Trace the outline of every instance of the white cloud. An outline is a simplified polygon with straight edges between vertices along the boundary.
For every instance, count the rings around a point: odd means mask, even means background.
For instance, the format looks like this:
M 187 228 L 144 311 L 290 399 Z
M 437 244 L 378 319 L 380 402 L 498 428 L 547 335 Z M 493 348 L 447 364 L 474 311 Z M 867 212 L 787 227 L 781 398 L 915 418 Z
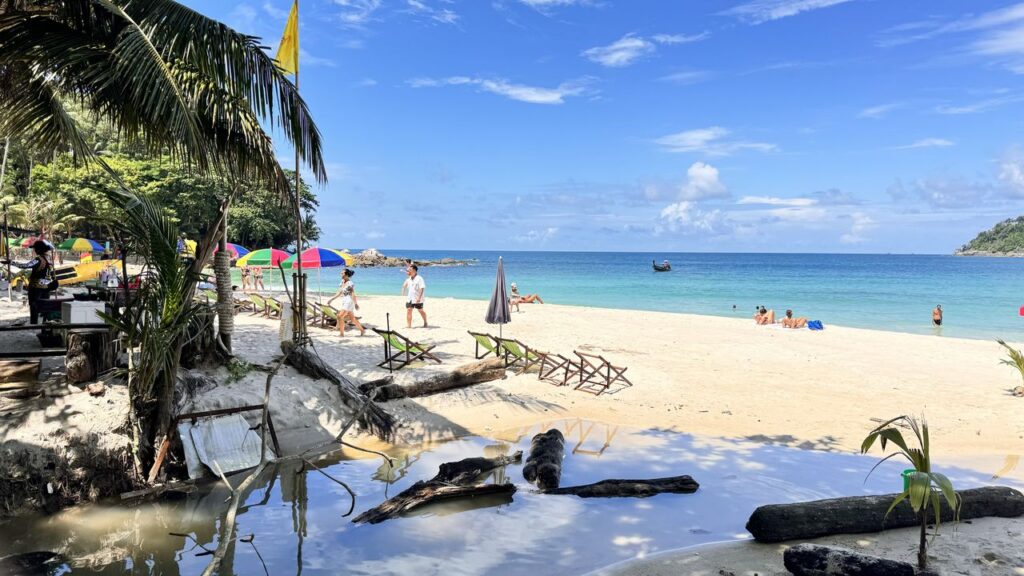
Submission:
M 386 234 L 379 231 L 373 230 L 368 232 L 364 235 L 367 240 L 377 240 L 385 237 Z
M 692 35 L 678 34 L 657 34 L 652 36 L 651 38 L 655 43 L 668 45 L 698 42 L 709 38 L 712 34 L 708 31 L 704 31 L 700 33 Z
M 690 233 L 700 232 L 709 233 L 717 233 L 728 226 L 720 210 L 716 209 L 708 211 L 700 209 L 695 202 L 684 200 L 667 206 L 660 211 L 660 218 L 669 230 Z
M 726 187 L 720 180 L 718 169 L 708 164 L 701 162 L 695 162 L 687 169 L 687 181 L 680 187 L 680 199 L 689 201 L 702 200 L 713 198 L 722 198 L 730 196 Z
M 711 73 L 704 71 L 682 71 L 666 75 L 659 78 L 659 80 L 679 85 L 689 85 L 698 83 L 706 80 L 711 77 Z
M 559 228 L 555 227 L 549 227 L 542 230 L 535 230 L 531 229 L 524 234 L 515 237 L 515 241 L 523 243 L 537 243 L 541 244 L 545 243 L 553 238 L 557 235 Z
M 585 57 L 606 67 L 624 67 L 629 65 L 643 57 L 656 51 L 655 44 L 639 36 L 628 34 L 620 39 L 607 46 L 589 48 L 580 53 Z
M 759 24 L 792 16 L 808 11 L 824 8 L 845 3 L 852 0 L 754 0 L 737 6 L 724 12 L 724 14 L 736 17 L 750 24 Z
M 762 205 L 775 206 L 798 207 L 804 207 L 816 205 L 818 201 L 812 198 L 786 198 L 763 196 L 744 196 L 737 201 L 737 204 L 744 205 Z
M 358 86 L 365 87 L 372 87 L 378 85 L 378 81 L 372 78 L 364 78 L 357 83 Z
M 840 236 L 840 242 L 844 244 L 854 244 L 861 243 L 867 240 L 864 235 L 864 233 L 876 227 L 876 222 L 869 216 L 862 212 L 855 212 L 850 215 L 851 221 L 850 231 Z
M 1017 95 L 1007 95 L 994 98 L 987 99 L 964 105 L 957 106 L 947 105 L 940 105 L 935 108 L 936 113 L 948 115 L 957 115 L 981 113 L 1008 104 L 1023 101 L 1024 97 Z
M 998 179 L 1003 185 L 1008 188 L 1008 192 L 1014 196 L 1024 196 L 1024 150 L 1016 146 L 1009 149 L 1004 155 L 1000 162 Z
M 858 115 L 859 118 L 878 119 L 885 117 L 889 113 L 904 106 L 904 103 L 889 103 L 866 108 L 860 111 Z
M 487 92 L 504 96 L 511 99 L 534 104 L 563 104 L 567 96 L 579 96 L 587 92 L 592 79 L 586 78 L 565 82 L 554 88 L 546 88 L 512 83 L 504 79 L 490 79 L 462 76 L 454 76 L 442 79 L 424 78 L 415 78 L 406 82 L 409 86 L 415 88 L 467 85 L 474 85 Z
M 459 19 L 459 15 L 450 9 L 444 8 L 436 8 L 429 5 L 423 0 L 405 0 L 410 11 L 416 14 L 423 15 L 435 21 L 447 24 L 456 24 Z
M 709 37 L 711 33 L 706 31 L 695 35 L 669 34 L 657 34 L 647 38 L 633 34 L 628 34 L 609 45 L 589 48 L 581 52 L 582 56 L 592 61 L 607 67 L 626 67 L 646 56 L 654 54 L 657 50 L 656 44 L 668 45 L 689 43 L 701 41 Z
M 371 19 L 376 11 L 382 6 L 382 0 L 333 0 L 334 4 L 340 6 L 343 10 L 339 17 L 343 23 L 355 25 L 363 24 Z
M 722 156 L 745 150 L 753 150 L 763 152 L 776 151 L 776 145 L 767 143 L 726 139 L 731 132 L 723 127 L 713 126 L 706 128 L 690 130 L 668 135 L 659 138 L 654 141 L 670 152 L 684 153 L 693 152 L 707 154 L 713 156 Z
M 950 147 L 955 145 L 954 141 L 942 138 L 924 138 L 907 145 L 895 147 L 894 149 L 899 150 L 941 147 Z
M 591 0 L 518 0 L 522 3 L 533 8 L 544 8 L 560 6 L 581 5 L 586 5 L 591 4 Z

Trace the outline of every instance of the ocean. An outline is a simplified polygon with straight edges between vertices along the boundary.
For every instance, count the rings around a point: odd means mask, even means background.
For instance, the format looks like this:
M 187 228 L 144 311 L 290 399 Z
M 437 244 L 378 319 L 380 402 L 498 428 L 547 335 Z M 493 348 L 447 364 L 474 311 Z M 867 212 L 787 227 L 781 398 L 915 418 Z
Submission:
M 506 280 L 516 282 L 522 294 L 539 293 L 546 303 L 750 318 L 758 304 L 775 310 L 780 318 L 788 307 L 798 316 L 844 326 L 966 338 L 1024 340 L 1024 318 L 1017 312 L 1024 303 L 1024 259 L 914 255 L 667 253 L 525 252 L 386 250 L 385 254 L 423 260 L 447 257 L 477 262 L 465 267 L 424 267 L 420 271 L 427 283 L 427 298 L 449 297 L 481 300 L 481 315 L 493 289 L 498 256 L 504 257 Z M 359 268 L 353 279 L 360 294 L 399 294 L 404 277 L 404 271 L 394 268 Z M 323 293 L 335 291 L 341 269 L 325 268 L 319 273 Z M 942 328 L 931 326 L 931 310 L 940 303 L 946 316 Z M 670 260 L 673 270 L 666 273 L 652 272 L 651 261 Z M 316 290 L 317 270 L 310 270 L 310 288 Z

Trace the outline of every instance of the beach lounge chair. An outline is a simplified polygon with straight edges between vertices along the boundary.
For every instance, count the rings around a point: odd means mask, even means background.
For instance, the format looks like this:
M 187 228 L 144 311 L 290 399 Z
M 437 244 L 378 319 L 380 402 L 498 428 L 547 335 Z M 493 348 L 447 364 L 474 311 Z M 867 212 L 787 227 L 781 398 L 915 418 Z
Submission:
M 282 303 L 275 298 L 272 297 L 265 300 L 267 307 L 267 316 L 270 318 L 280 318 L 282 313 Z
M 256 311 L 255 303 L 253 301 L 240 299 L 236 297 L 233 297 L 233 301 L 236 314 L 245 311 Z
M 323 327 L 328 327 L 330 326 L 337 327 L 338 319 L 338 310 L 328 305 L 322 305 L 320 309 L 322 316 Z
M 381 368 L 400 369 L 413 362 L 422 359 L 441 363 L 441 360 L 430 352 L 436 345 L 427 345 L 415 342 L 393 330 L 381 330 L 377 328 L 370 328 L 384 339 L 385 351 L 385 359 L 376 365 Z
M 257 315 L 268 316 L 268 310 L 267 301 L 262 297 L 257 294 L 250 294 L 249 297 L 253 305 L 253 315 Z
M 598 395 L 607 390 L 613 383 L 620 382 L 627 387 L 633 385 L 624 375 L 627 368 L 614 366 L 602 356 L 574 351 L 575 355 L 579 358 L 580 366 L 580 380 L 575 389 L 592 393 Z
M 311 325 L 323 327 L 323 313 L 320 305 L 316 303 L 310 303 L 308 309 L 307 315 L 308 315 L 307 323 Z
M 520 366 L 519 374 L 524 373 L 534 366 L 539 366 L 542 358 L 545 354 L 531 349 L 520 341 L 513 339 L 496 338 L 502 352 L 505 362 L 506 368 L 516 365 Z
M 548 353 L 542 355 L 538 375 L 538 380 L 546 380 L 552 383 L 560 386 L 564 386 L 568 385 L 569 381 L 579 375 L 581 370 L 579 363 L 571 359 L 556 353 Z
M 475 358 L 480 359 L 493 354 L 500 357 L 501 353 L 500 345 L 498 343 L 497 338 L 489 334 L 467 331 L 475 339 Z M 481 348 L 484 348 L 484 353 L 481 353 Z

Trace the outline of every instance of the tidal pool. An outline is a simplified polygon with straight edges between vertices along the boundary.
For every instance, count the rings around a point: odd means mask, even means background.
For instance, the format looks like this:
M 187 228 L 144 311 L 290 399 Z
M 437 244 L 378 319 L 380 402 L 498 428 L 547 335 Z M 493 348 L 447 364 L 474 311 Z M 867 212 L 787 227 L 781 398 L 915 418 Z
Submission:
M 512 575 L 580 574 L 637 557 L 700 544 L 749 538 L 743 524 L 757 505 L 901 490 L 901 464 L 894 460 L 883 464 L 866 483 L 865 477 L 878 458 L 833 452 L 828 439 L 791 448 L 789 438 L 719 439 L 658 430 L 639 430 L 573 419 L 552 421 L 487 437 L 473 436 L 427 447 L 391 451 L 398 461 L 392 470 L 379 459 L 344 459 L 347 455 L 315 461 L 327 473 L 346 482 L 358 496 L 353 515 L 344 519 L 352 501 L 344 489 L 318 472 L 291 465 L 268 470 L 248 495 L 238 517 L 236 542 L 222 565 L 221 575 L 297 574 Z M 202 548 L 214 549 L 229 493 L 223 485 L 211 484 L 192 494 L 134 506 L 112 504 L 75 507 L 51 516 L 23 517 L 0 524 L 0 555 L 45 550 L 60 553 L 67 560 L 51 574 L 124 574 L 199 575 L 210 560 Z M 481 500 L 447 503 L 377 525 L 353 525 L 349 519 L 420 480 L 432 477 L 441 463 L 473 456 L 494 456 L 520 449 L 527 453 L 532 434 L 555 427 L 567 437 L 562 486 L 581 484 L 612 478 L 649 478 L 688 474 L 702 484 L 699 492 L 689 495 L 666 494 L 644 499 L 586 499 L 538 494 L 522 478 L 520 464 L 493 471 L 487 482 L 512 481 L 518 489 L 511 502 Z M 998 483 L 988 474 L 962 468 L 943 468 L 959 489 Z M 245 473 L 231 478 L 236 485 Z

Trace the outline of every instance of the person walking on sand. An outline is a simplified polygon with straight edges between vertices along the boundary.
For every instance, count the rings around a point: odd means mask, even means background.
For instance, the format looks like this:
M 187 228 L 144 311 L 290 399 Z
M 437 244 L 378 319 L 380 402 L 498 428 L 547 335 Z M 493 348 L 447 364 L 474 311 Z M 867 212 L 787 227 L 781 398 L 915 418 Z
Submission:
M 338 321 L 339 335 L 344 338 L 345 332 L 345 328 L 347 321 L 351 320 L 352 324 L 359 330 L 361 337 L 365 334 L 364 328 L 361 324 L 355 313 L 359 308 L 354 285 L 351 280 L 354 274 L 354 270 L 346 268 L 342 273 L 342 283 L 337 293 L 326 302 L 329 307 L 335 299 L 340 297 L 341 301 L 338 316 Z
M 254 291 L 266 291 L 263 283 L 264 272 L 262 267 L 255 267 L 253 274 L 253 287 Z
M 412 328 L 412 313 L 413 309 L 418 310 L 423 322 L 423 327 L 427 327 L 427 317 L 424 309 L 425 283 L 422 277 L 418 275 L 418 265 L 412 264 L 407 267 L 407 273 L 408 277 L 403 284 L 402 293 L 406 298 L 407 320 L 407 328 Z
M 941 305 L 936 305 L 932 312 L 932 321 L 934 326 L 938 327 L 942 325 L 943 317 L 943 313 Z

